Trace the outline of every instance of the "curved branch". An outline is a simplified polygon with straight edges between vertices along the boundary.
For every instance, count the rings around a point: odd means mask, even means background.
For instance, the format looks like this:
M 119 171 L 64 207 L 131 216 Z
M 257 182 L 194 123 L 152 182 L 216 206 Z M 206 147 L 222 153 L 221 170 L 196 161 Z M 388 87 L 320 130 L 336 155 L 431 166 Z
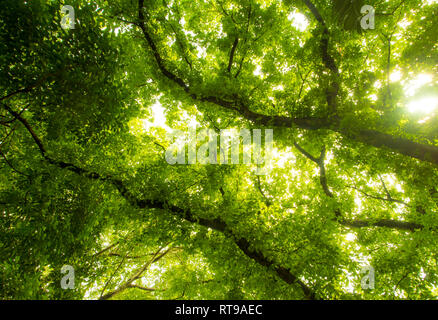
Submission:
M 15 172 L 28 178 L 32 177 L 31 176 L 22 172 L 14 167 L 10 161 L 8 160 L 6 156 L 1 149 L 1 146 L 0 149 L 0 154 L 3 158 L 9 167 Z
M 180 87 L 192 98 L 201 102 L 208 102 L 229 110 L 237 111 L 242 116 L 248 120 L 261 125 L 267 125 L 277 127 L 293 128 L 296 127 L 309 130 L 328 129 L 341 134 L 351 139 L 379 148 L 387 148 L 404 155 L 434 164 L 438 165 L 438 146 L 422 144 L 407 139 L 368 129 L 360 128 L 352 130 L 341 125 L 341 119 L 335 116 L 328 118 L 317 118 L 313 117 L 301 118 L 297 118 L 275 115 L 271 116 L 262 114 L 252 111 L 243 103 L 235 97 L 231 97 L 231 101 L 214 96 L 204 97 L 190 91 L 189 85 L 185 83 L 183 79 L 167 69 L 161 56 L 151 36 L 148 32 L 146 26 L 145 17 L 143 11 L 144 0 L 139 0 L 138 16 L 140 21 L 137 25 L 139 26 L 152 52 L 159 69 L 164 76 Z M 338 70 L 333 58 L 328 54 L 328 30 L 323 19 L 314 5 L 309 0 L 303 0 L 306 4 L 319 23 L 321 23 L 325 31 L 321 41 L 321 46 L 323 61 L 326 67 L 337 77 Z M 335 108 L 334 99 L 337 95 L 336 80 L 334 80 L 332 87 L 328 89 L 328 105 Z
M 134 196 L 125 185 L 123 181 L 115 178 L 109 175 L 104 175 L 81 168 L 73 164 L 53 159 L 46 154 L 47 152 L 41 141 L 30 126 L 26 120 L 17 114 L 17 119 L 24 124 L 26 128 L 32 136 L 44 158 L 50 163 L 62 169 L 66 169 L 89 179 L 109 182 L 115 186 L 121 195 L 133 206 L 142 209 L 152 209 L 167 210 L 176 216 L 189 222 L 221 232 L 234 242 L 245 255 L 261 265 L 267 267 L 272 267 L 279 277 L 288 284 L 298 284 L 301 288 L 306 299 L 312 300 L 317 299 L 316 293 L 288 269 L 282 266 L 278 266 L 273 260 L 267 257 L 260 251 L 252 247 L 249 240 L 236 234 L 230 226 L 223 220 L 219 218 L 211 219 L 202 218 L 196 215 L 188 208 L 182 208 L 168 203 L 167 201 L 154 199 L 141 199 Z M 101 297 L 103 300 L 106 295 Z
M 388 219 L 379 219 L 375 220 L 371 219 L 363 220 L 359 219 L 351 220 L 345 218 L 341 213 L 340 209 L 335 209 L 334 214 L 335 212 L 336 221 L 345 226 L 350 227 L 356 228 L 371 227 L 385 227 L 394 229 L 411 231 L 413 232 L 418 229 L 422 229 L 425 227 L 420 224 L 412 222 L 403 221 Z M 325 152 L 324 146 L 318 159 L 314 157 L 295 142 L 294 143 L 295 147 L 306 157 L 317 164 L 319 166 L 320 174 L 320 183 L 322 187 L 325 194 L 330 198 L 335 199 L 333 194 L 328 187 L 324 164 Z M 391 199 L 395 202 L 399 202 L 397 200 Z

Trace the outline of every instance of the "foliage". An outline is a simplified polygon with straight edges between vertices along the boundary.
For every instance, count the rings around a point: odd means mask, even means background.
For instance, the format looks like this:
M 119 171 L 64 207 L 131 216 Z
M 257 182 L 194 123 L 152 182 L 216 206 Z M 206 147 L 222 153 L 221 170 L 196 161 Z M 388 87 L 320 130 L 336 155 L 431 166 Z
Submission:
M 411 100 L 436 95 L 438 84 L 438 3 L 434 1 L 406 0 L 370 1 L 376 12 L 375 30 L 361 30 L 359 25 L 361 1 L 346 1 L 206 0 L 131 0 L 109 1 L 2 0 L 0 12 L 0 298 L 9 299 L 436 299 L 438 294 L 437 256 L 438 202 L 438 116 L 409 113 L 407 106 Z M 188 131 L 191 121 L 210 129 L 274 128 L 274 144 L 272 167 L 266 175 L 256 176 L 255 165 L 168 165 L 163 152 L 171 143 L 166 134 L 169 128 Z M 61 29 L 61 7 L 67 4 L 75 8 L 76 29 Z M 75 288 L 65 290 L 60 287 L 62 265 L 72 265 L 75 270 Z M 361 269 L 365 266 L 373 266 L 376 276 L 375 289 L 361 289 Z M 407 93 L 408 85 L 421 74 L 430 74 L 430 81 L 412 96 Z M 165 111 L 165 124 L 146 126 L 159 118 L 151 106 L 159 104 Z M 293 20 L 302 15 L 310 25 L 299 29 Z M 391 73 L 400 72 L 400 80 L 391 80 Z

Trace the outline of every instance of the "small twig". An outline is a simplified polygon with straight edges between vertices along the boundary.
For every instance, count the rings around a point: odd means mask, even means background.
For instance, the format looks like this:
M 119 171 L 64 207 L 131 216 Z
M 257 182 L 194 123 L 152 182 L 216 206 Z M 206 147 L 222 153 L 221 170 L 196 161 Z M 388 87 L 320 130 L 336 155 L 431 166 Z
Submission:
M 24 176 L 28 178 L 32 177 L 31 176 L 20 171 L 13 166 L 11 162 L 7 159 L 6 155 L 2 152 L 1 147 L 0 149 L 0 154 L 4 159 L 5 161 L 9 166 L 12 170 L 19 174 Z
M 383 187 L 388 199 L 391 200 L 392 200 L 392 198 L 387 188 L 385 183 L 380 174 L 378 175 Z
M 346 186 L 349 188 L 356 190 L 361 193 L 367 197 L 378 200 L 393 202 L 402 204 L 408 206 L 409 206 L 408 204 L 401 200 L 386 197 L 386 198 L 369 194 L 366 192 L 354 186 Z

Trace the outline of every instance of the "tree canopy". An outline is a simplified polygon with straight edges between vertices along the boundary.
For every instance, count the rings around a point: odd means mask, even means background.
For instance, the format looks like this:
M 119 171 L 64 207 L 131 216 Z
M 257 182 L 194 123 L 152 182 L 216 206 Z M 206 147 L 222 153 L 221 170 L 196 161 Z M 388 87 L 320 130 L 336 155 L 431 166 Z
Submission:
M 352 1 L 292 0 L 68 0 L 1 0 L 0 13 L 0 297 L 4 299 L 436 299 L 438 295 L 438 169 L 438 2 L 434 0 L 358 0 Z M 257 174 L 257 164 L 168 164 L 164 152 L 173 142 L 168 135 L 175 130 L 186 132 L 194 129 L 273 129 L 273 147 L 264 174 Z M 375 28 L 362 29 L 363 5 L 374 7 Z M 62 269 L 66 265 L 74 267 L 74 288 L 62 288 Z M 74 28 L 63 28 L 63 5 L 74 8 Z M 374 287 L 363 287 L 364 267 L 374 269 Z

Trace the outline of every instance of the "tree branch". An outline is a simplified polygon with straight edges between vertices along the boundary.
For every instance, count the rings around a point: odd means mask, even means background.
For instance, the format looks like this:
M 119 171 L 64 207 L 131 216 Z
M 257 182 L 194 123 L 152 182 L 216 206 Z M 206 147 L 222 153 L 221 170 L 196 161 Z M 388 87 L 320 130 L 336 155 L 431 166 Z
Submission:
M 331 72 L 333 80 L 331 80 L 330 87 L 326 89 L 326 98 L 328 106 L 331 112 L 336 113 L 337 103 L 336 99 L 339 91 L 339 71 L 334 59 L 328 52 L 328 47 L 330 34 L 325 22 L 318 10 L 313 4 L 310 0 L 303 0 L 303 1 L 323 29 L 323 33 L 320 44 L 320 47 L 322 55 L 322 60 L 325 66 Z
M 95 257 L 100 255 L 113 248 L 119 244 L 118 242 L 115 243 L 105 248 L 93 255 L 94 257 L 95 255 Z
M 1 149 L 1 144 L 0 147 L 0 154 L 3 158 L 9 167 L 15 172 L 28 178 L 30 178 L 30 175 L 24 173 L 15 168 L 12 164 L 7 158 L 6 156 Z
M 208 102 L 229 110 L 237 111 L 242 116 L 248 120 L 261 125 L 268 126 L 292 128 L 297 127 L 308 130 L 328 129 L 339 133 L 351 139 L 379 148 L 385 147 L 404 155 L 435 164 L 438 164 L 438 146 L 421 144 L 407 139 L 397 137 L 384 133 L 369 129 L 359 128 L 352 130 L 343 126 L 340 118 L 333 116 L 329 118 L 317 118 L 313 117 L 297 118 L 276 115 L 270 116 L 251 111 L 242 101 L 233 96 L 230 101 L 214 96 L 210 96 L 204 97 L 190 91 L 190 87 L 179 77 L 167 69 L 161 56 L 152 38 L 147 30 L 143 10 L 144 0 L 139 0 L 139 26 L 155 58 L 155 60 L 162 74 L 167 78 L 183 89 L 190 97 L 201 102 Z M 328 54 L 328 30 L 323 19 L 314 5 L 308 0 L 303 0 L 315 17 L 317 21 L 321 23 L 325 31 L 321 41 L 321 46 L 323 61 L 325 65 L 337 79 L 338 70 L 333 58 Z M 329 106 L 334 106 L 335 98 L 337 94 L 336 79 L 329 90 L 328 101 Z
M 261 187 L 260 178 L 260 176 L 257 176 L 257 187 L 259 191 L 263 197 L 265 201 L 264 201 L 267 207 L 270 207 L 271 206 L 271 202 L 266 196 L 263 191 Z
M 402 204 L 408 206 L 408 204 L 401 200 L 385 197 L 383 197 L 371 195 L 360 189 L 354 186 L 349 186 L 347 187 L 356 190 L 361 193 L 367 197 L 378 200 L 393 202 Z
M 320 173 L 320 183 L 322 187 L 324 192 L 328 197 L 333 198 L 334 198 L 334 196 L 330 190 L 327 183 L 326 173 L 324 164 L 325 154 L 325 147 L 322 148 L 319 158 L 314 157 L 295 142 L 294 143 L 295 147 L 305 156 L 312 161 L 318 165 Z
M 149 291 L 154 291 L 154 289 L 144 288 L 133 284 L 134 281 L 139 279 L 142 275 L 149 267 L 152 264 L 156 262 L 166 255 L 171 249 L 166 250 L 163 254 L 159 254 L 164 247 L 160 247 L 154 254 L 152 258 L 143 266 L 136 271 L 133 276 L 130 277 L 126 282 L 121 285 L 115 290 L 103 295 L 103 290 L 99 300 L 107 300 L 117 294 L 122 292 L 128 288 L 132 288 L 136 287 Z M 122 259 L 119 265 L 118 269 L 125 259 Z M 112 276 L 107 283 L 112 279 Z M 126 257 L 128 255 L 128 254 L 124 256 Z
M 142 209 L 153 209 L 166 210 L 178 217 L 195 224 L 216 230 L 224 234 L 237 245 L 244 254 L 259 264 L 266 267 L 273 267 L 273 269 L 282 280 L 289 284 L 298 284 L 301 288 L 306 299 L 313 300 L 317 298 L 316 293 L 296 276 L 288 269 L 277 264 L 258 250 L 252 247 L 248 239 L 238 236 L 228 224 L 220 218 L 208 219 L 196 216 L 189 208 L 183 208 L 170 204 L 164 200 L 150 199 L 140 199 L 136 197 L 128 190 L 123 181 L 115 178 L 109 175 L 104 175 L 78 167 L 76 165 L 53 159 L 46 154 L 46 150 L 41 141 L 37 136 L 26 120 L 17 114 L 19 120 L 23 123 L 33 138 L 44 158 L 50 163 L 62 169 L 66 169 L 89 179 L 109 182 L 115 186 L 121 195 L 133 206 Z M 105 297 L 102 294 L 101 298 Z
M 402 230 L 414 231 L 418 229 L 422 229 L 425 227 L 420 224 L 412 222 L 401 221 L 389 219 L 382 219 L 372 220 L 374 219 L 364 220 L 358 219 L 352 220 L 346 219 L 342 214 L 339 208 L 334 210 L 336 221 L 345 226 L 357 228 L 368 227 L 384 227 Z M 322 187 L 325 194 L 330 198 L 335 199 L 334 195 L 330 190 L 328 186 L 326 176 L 324 164 L 325 152 L 324 146 L 318 159 L 314 157 L 295 142 L 293 143 L 297 148 L 304 156 L 308 158 L 314 162 L 319 166 L 320 172 L 320 183 Z M 393 200 L 394 202 L 398 202 L 398 200 Z
M 236 36 L 230 53 L 228 66 L 227 69 L 228 73 L 232 72 L 231 71 L 231 69 L 233 62 L 233 60 L 235 52 L 236 49 L 239 41 L 239 38 Z

